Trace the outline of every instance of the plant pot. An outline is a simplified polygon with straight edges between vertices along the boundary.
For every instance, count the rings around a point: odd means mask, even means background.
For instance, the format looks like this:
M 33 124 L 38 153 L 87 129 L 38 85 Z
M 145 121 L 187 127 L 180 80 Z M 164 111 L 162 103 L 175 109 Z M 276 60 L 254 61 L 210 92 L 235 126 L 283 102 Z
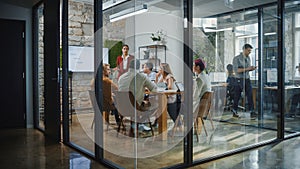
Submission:
M 163 42 L 160 41 L 154 41 L 154 44 L 159 45 Z

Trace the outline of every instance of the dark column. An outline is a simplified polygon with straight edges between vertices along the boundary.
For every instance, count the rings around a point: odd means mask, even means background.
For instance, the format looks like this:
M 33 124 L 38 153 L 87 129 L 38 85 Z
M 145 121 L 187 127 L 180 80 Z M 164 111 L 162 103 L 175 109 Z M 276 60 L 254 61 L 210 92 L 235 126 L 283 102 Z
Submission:
M 95 92 L 97 103 L 102 114 L 102 103 L 103 98 L 102 83 L 102 70 L 103 58 L 102 54 L 103 42 L 102 38 L 103 36 L 103 28 L 102 30 L 103 24 L 102 2 L 102 0 L 95 0 L 94 5 L 94 16 L 95 20 L 94 27 L 94 47 L 95 45 L 94 52 L 94 61 L 95 83 Z M 103 149 L 103 121 L 101 117 L 101 114 L 97 113 L 95 113 L 95 155 L 96 159 L 102 161 L 104 160 Z
M 193 102 L 192 94 L 193 96 L 192 87 L 192 80 L 193 50 L 193 37 L 192 39 L 193 31 L 193 21 L 192 23 L 193 15 L 193 0 L 184 0 L 184 22 L 188 23 L 184 23 L 184 54 L 183 52 L 185 66 L 184 67 L 184 82 L 185 86 L 184 87 L 185 97 L 184 101 L 185 107 L 185 112 L 190 112 L 192 113 L 187 113 L 187 115 L 185 119 L 185 124 L 187 129 L 189 129 L 188 133 L 184 139 L 184 163 L 187 165 L 191 165 L 193 161 L 193 106 L 192 104 Z
M 284 81 L 285 77 L 284 76 L 285 62 L 284 43 L 284 7 L 285 1 L 283 0 L 278 0 L 277 6 L 278 24 L 278 50 L 278 60 L 277 64 L 278 70 L 278 94 L 280 96 L 276 99 L 278 99 L 278 107 L 279 113 L 277 121 L 277 129 L 278 127 L 277 138 L 280 139 L 284 139 L 284 116 L 285 108 L 284 104 L 285 100 L 284 85 Z
M 63 0 L 62 5 L 62 56 L 62 76 L 62 104 L 63 124 L 63 142 L 67 144 L 70 140 L 69 125 L 70 122 L 72 122 L 72 116 L 70 121 L 69 113 L 72 113 L 72 102 L 68 100 L 72 100 L 72 95 L 70 99 L 69 96 L 69 91 L 71 94 L 72 90 L 72 85 L 69 85 L 69 75 L 72 82 L 72 72 L 68 71 L 68 20 L 68 0 Z M 70 84 L 72 84 L 71 81 Z
M 51 138 L 51 140 L 55 142 L 60 142 L 60 102 L 59 79 L 59 71 L 60 41 L 60 31 L 59 27 L 60 19 L 60 9 L 59 11 L 60 4 L 60 0 L 45 0 L 44 3 L 44 68 L 45 78 L 44 76 L 45 84 L 45 131 L 46 137 Z

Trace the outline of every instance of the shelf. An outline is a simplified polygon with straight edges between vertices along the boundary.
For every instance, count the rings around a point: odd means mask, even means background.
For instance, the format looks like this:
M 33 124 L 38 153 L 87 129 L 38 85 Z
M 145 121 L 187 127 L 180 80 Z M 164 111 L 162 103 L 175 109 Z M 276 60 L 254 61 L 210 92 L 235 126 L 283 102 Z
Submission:
M 153 63 L 153 71 L 157 71 L 157 69 L 162 62 L 166 62 L 166 45 L 152 44 L 154 45 L 150 45 L 140 46 L 139 49 L 139 60 L 141 61 L 141 65 L 147 62 L 149 62 Z

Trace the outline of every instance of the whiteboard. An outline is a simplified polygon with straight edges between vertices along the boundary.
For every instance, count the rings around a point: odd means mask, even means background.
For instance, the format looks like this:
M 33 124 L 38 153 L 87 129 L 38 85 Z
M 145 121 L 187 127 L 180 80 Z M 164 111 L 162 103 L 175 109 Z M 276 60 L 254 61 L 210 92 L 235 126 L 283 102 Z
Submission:
M 69 71 L 74 72 L 94 72 L 94 47 L 89 47 L 73 46 L 69 46 L 69 59 L 68 57 L 69 65 Z M 108 63 L 109 58 L 108 53 L 108 48 L 103 48 L 103 63 Z

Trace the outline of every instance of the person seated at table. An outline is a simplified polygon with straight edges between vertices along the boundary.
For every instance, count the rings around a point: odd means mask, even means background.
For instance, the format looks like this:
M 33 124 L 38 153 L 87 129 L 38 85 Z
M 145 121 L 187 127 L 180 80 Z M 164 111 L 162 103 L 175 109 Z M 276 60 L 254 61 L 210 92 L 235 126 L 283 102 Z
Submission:
M 177 90 L 177 88 L 175 84 L 175 80 L 176 81 L 173 75 L 170 67 L 168 63 L 161 63 L 159 72 L 156 75 L 156 82 L 158 83 L 162 82 L 166 84 L 166 90 Z M 169 114 L 169 115 L 175 124 L 175 122 L 180 112 L 180 110 L 178 110 L 178 106 L 176 101 L 176 94 L 172 94 L 167 96 L 167 110 Z M 158 80 L 160 76 L 161 76 L 160 80 Z
M 111 114 L 115 116 L 115 120 L 117 125 L 119 124 L 121 120 L 120 121 L 119 113 L 116 108 L 114 102 L 112 95 L 113 92 L 111 91 L 115 91 L 118 90 L 118 86 L 109 78 L 109 76 L 111 73 L 110 64 L 103 64 L 102 71 L 103 77 L 102 81 L 103 95 L 103 111 L 107 112 L 107 113 L 111 112 Z M 94 77 L 91 81 L 91 89 L 94 90 Z
M 226 67 L 227 71 L 227 76 L 226 83 L 230 84 L 234 84 L 235 77 L 233 69 L 233 65 L 232 64 L 228 64 Z
M 149 62 L 146 62 L 143 66 L 143 72 L 147 77 L 147 78 L 153 82 L 155 82 L 156 76 L 156 72 L 153 71 L 153 63 L 148 61 Z M 148 93 L 149 91 L 146 87 L 145 92 L 146 92 L 144 96 L 144 100 L 149 100 L 149 95 Z M 152 125 L 153 126 L 157 127 L 157 118 Z
M 156 77 L 156 72 L 153 71 L 153 63 L 149 62 L 146 62 L 143 67 L 143 72 L 150 80 L 154 82 Z
M 226 102 L 226 106 L 230 107 L 233 103 L 234 95 L 235 77 L 234 75 L 233 66 L 232 64 L 229 64 L 226 66 L 227 70 L 227 75 L 228 73 L 226 83 L 227 83 L 226 92 L 226 98 L 227 98 Z
M 205 65 L 204 61 L 200 58 L 195 60 L 194 59 L 193 70 L 193 71 L 195 74 L 194 82 L 193 87 L 193 113 L 196 113 L 196 115 L 198 111 L 197 109 L 201 99 L 205 92 L 210 91 L 211 91 L 211 82 L 209 77 L 204 71 L 206 66 Z
M 140 106 L 147 103 L 148 102 L 144 102 L 144 98 L 145 88 L 146 88 L 151 92 L 156 92 L 157 90 L 156 84 L 154 83 L 142 73 L 139 73 L 140 64 L 140 60 L 131 60 L 129 64 L 129 68 L 127 72 L 121 75 L 118 81 L 119 92 L 120 91 L 131 91 L 134 95 L 137 102 Z M 151 129 L 150 127 L 143 125 L 145 124 L 140 124 L 138 129 L 141 129 L 145 131 L 150 131 Z

